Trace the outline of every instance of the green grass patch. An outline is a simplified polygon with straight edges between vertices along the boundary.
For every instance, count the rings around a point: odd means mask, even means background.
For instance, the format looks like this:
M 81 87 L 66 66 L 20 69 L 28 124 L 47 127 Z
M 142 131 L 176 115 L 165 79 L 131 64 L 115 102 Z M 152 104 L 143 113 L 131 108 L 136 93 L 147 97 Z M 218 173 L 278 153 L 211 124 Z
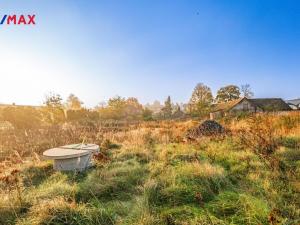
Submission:
M 98 198 L 104 201 L 116 200 L 126 200 L 130 199 L 132 195 L 138 192 L 138 186 L 142 184 L 146 178 L 147 174 L 147 168 L 139 163 L 135 160 L 127 160 L 129 161 L 115 162 L 106 166 L 102 168 L 98 168 L 88 174 L 85 180 L 79 184 L 79 189 L 77 193 L 77 199 L 85 201 L 89 201 L 89 199 Z

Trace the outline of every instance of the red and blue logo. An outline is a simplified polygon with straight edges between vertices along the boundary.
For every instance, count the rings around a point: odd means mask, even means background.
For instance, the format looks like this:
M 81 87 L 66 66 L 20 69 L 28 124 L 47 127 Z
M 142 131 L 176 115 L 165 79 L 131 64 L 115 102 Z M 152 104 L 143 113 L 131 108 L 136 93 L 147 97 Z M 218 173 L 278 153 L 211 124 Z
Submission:
M 32 15 L 25 15 L 27 16 L 21 15 L 4 15 L 0 21 L 0 25 L 31 25 L 35 25 L 35 16 L 34 14 Z

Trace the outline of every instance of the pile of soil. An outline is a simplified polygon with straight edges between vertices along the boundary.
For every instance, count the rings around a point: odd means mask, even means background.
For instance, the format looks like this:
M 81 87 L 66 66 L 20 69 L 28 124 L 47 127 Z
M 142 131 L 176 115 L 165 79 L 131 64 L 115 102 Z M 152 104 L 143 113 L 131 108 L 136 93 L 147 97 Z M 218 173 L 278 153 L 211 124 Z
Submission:
M 220 124 L 213 120 L 206 120 L 197 127 L 188 130 L 185 137 L 190 140 L 195 140 L 201 137 L 208 136 L 214 136 L 222 134 L 226 131 L 225 130 Z

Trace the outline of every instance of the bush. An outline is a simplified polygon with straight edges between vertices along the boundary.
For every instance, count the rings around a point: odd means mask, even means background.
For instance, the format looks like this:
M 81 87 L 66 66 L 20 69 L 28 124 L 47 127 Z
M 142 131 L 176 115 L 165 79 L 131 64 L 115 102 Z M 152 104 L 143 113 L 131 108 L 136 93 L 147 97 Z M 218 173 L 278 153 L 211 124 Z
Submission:
M 242 144 L 246 147 L 250 149 L 256 154 L 262 158 L 267 159 L 274 153 L 278 146 L 278 144 L 275 131 L 276 131 L 274 122 L 272 117 L 265 115 L 256 115 L 251 117 L 247 120 L 249 125 L 246 129 L 239 131 L 239 137 Z

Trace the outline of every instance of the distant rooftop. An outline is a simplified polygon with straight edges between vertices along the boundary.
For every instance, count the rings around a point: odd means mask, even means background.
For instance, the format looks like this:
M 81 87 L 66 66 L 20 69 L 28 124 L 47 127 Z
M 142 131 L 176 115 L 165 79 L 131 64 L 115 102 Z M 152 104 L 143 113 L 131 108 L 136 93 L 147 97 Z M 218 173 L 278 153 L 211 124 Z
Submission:
M 295 105 L 299 105 L 300 103 L 300 98 L 297 99 L 289 100 L 288 100 L 285 102 Z
M 280 98 L 255 98 L 251 99 L 247 98 L 243 97 L 245 98 L 241 98 L 227 102 L 216 104 L 213 111 L 227 111 L 234 107 L 234 106 L 238 104 L 244 99 L 246 99 L 252 103 L 252 104 L 261 109 L 264 111 L 282 111 L 291 110 L 291 109 L 287 103 Z

